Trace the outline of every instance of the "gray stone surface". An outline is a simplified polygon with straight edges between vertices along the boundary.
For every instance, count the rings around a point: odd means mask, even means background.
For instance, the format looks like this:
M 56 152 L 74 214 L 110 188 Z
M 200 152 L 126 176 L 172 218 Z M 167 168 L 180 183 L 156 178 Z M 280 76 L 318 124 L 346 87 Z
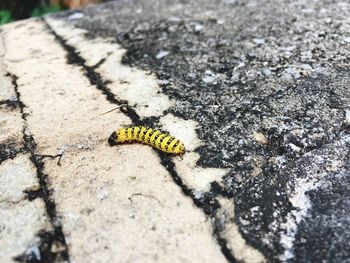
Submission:
M 183 118 L 196 120 L 199 124 L 197 135 L 206 143 L 195 150 L 201 155 L 197 165 L 208 167 L 224 167 L 230 169 L 221 187 L 213 187 L 210 193 L 235 197 L 236 220 L 244 237 L 272 261 L 289 260 L 308 261 L 326 260 L 336 262 L 342 262 L 350 257 L 348 247 L 349 215 L 344 194 L 348 188 L 349 132 L 346 114 L 350 106 L 349 70 L 349 2 L 307 1 L 196 1 L 186 1 L 176 4 L 166 1 L 160 3 L 136 1 L 130 6 L 123 1 L 103 6 L 84 10 L 84 18 L 72 22 L 77 26 L 88 29 L 90 38 L 95 35 L 112 37 L 128 50 L 123 59 L 124 63 L 155 72 L 163 82 L 163 92 L 177 101 L 176 106 L 168 111 Z M 267 144 L 254 140 L 254 131 L 263 134 L 267 140 Z M 300 177 L 310 181 L 307 187 L 301 190 L 297 187 Z M 290 199 L 300 191 L 304 198 L 296 204 Z M 335 142 L 340 144 L 331 155 L 324 154 Z M 312 173 L 324 173 L 321 179 L 313 179 Z M 324 203 L 333 204 L 339 202 L 344 205 L 330 207 Z M 319 158 L 318 166 L 309 166 Z M 159 54 L 166 51 L 167 55 L 161 58 Z M 328 170 L 336 163 L 334 171 Z M 343 175 L 334 178 L 333 173 Z M 324 201 L 318 196 L 326 196 Z
M 51 221 L 56 228 L 63 253 L 56 258 L 77 261 L 87 258 L 91 261 L 101 259 L 128 262 L 142 261 L 199 262 L 216 260 L 220 262 L 350 262 L 350 215 L 349 204 L 350 152 L 349 115 L 350 107 L 349 70 L 350 4 L 346 2 L 312 1 L 180 1 L 133 1 L 121 0 L 76 11 L 61 13 L 38 20 L 2 27 L 0 33 L 7 49 L 3 48 L 3 76 L 10 72 L 12 84 L 20 93 L 22 117 L 36 145 L 24 135 L 24 142 L 39 168 L 38 179 L 42 178 L 41 172 L 48 177 L 46 204 L 55 204 L 55 210 L 47 210 Z M 184 141 L 188 151 L 181 160 L 135 145 L 111 148 L 105 143 L 110 131 L 120 125 L 141 124 L 167 129 Z M 122 109 L 106 115 L 100 113 L 122 104 Z M 61 167 L 51 158 L 63 153 Z M 3 141 L 0 149 L 14 149 L 7 141 Z M 9 112 L 9 102 L 5 97 L 1 105 Z M 150 173 L 161 177 L 145 180 Z M 148 220 L 162 227 L 153 229 Z M 167 197 L 176 199 L 177 208 Z M 4 160 L 14 156 L 2 154 Z M 127 226 L 130 236 L 122 231 Z M 190 231 L 195 224 L 199 229 Z

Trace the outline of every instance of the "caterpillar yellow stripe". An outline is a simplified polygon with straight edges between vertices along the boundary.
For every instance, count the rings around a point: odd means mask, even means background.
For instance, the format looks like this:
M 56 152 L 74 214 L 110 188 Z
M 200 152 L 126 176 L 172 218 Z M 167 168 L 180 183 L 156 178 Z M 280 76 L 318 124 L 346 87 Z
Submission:
M 185 150 L 185 146 L 181 141 L 170 135 L 166 133 L 162 132 L 158 130 L 143 126 L 134 126 L 136 127 L 125 128 L 121 128 L 116 131 L 112 133 L 108 140 L 108 142 L 111 146 L 124 143 L 133 142 L 138 142 L 149 145 L 163 152 L 173 154 L 184 154 Z

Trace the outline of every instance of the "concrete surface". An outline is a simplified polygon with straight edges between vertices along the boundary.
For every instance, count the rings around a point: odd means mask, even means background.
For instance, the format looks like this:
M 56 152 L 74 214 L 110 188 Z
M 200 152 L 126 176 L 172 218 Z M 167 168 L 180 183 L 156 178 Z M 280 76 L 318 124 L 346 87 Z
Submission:
M 350 128 L 349 52 L 350 38 L 349 15 L 350 5 L 346 2 L 312 1 L 180 1 L 120 1 L 11 24 L 0 27 L 0 207 L 0 256 L 2 261 L 59 262 L 350 262 L 350 172 Z M 111 147 L 107 143 L 108 136 L 117 128 L 126 125 L 145 125 L 164 129 L 183 140 L 188 151 L 184 156 L 168 156 L 143 145 L 133 144 Z M 107 114 L 101 114 L 116 107 L 120 108 Z

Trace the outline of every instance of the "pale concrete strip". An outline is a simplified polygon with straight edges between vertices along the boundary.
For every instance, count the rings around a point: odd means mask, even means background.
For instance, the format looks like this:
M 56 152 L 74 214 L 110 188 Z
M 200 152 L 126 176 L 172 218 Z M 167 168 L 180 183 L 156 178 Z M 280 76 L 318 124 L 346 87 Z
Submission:
M 6 28 L 5 40 L 8 50 L 4 60 L 13 73 L 19 76 L 18 83 L 23 101 L 30 110 L 27 121 L 38 145 L 38 153 L 55 153 L 60 149 L 65 149 L 61 167 L 57 166 L 56 161 L 46 161 L 45 171 L 48 175 L 63 227 L 73 262 L 92 262 L 108 260 L 118 262 L 226 262 L 212 236 L 210 224 L 203 215 L 173 182 L 167 171 L 160 165 L 158 157 L 149 147 L 140 145 L 126 145 L 112 148 L 107 145 L 106 140 L 111 132 L 116 128 L 131 123 L 125 116 L 117 112 L 101 116 L 96 116 L 113 105 L 109 104 L 96 88 L 91 86 L 78 67 L 66 64 L 66 53 L 55 41 L 53 35 L 48 32 L 43 24 L 37 21 L 26 21 L 26 25 L 16 30 L 10 26 Z M 114 66 L 120 66 L 117 60 Z
M 14 29 L 9 25 L 4 30 L 7 52 L 4 58 L 8 69 L 19 77 L 17 82 L 24 103 L 27 107 L 30 132 L 39 139 L 38 144 L 41 154 L 54 154 L 63 149 L 73 149 L 78 148 L 91 149 L 98 143 L 105 140 L 114 128 L 131 122 L 121 114 L 117 115 L 98 116 L 105 108 L 110 107 L 98 90 L 91 86 L 86 78 L 82 76 L 80 69 L 66 64 L 66 54 L 54 40 L 54 36 L 47 32 L 45 25 L 39 21 L 26 21 L 27 25 Z
M 36 235 L 41 231 L 49 231 L 52 229 L 45 209 L 45 205 L 41 198 L 31 201 L 26 200 L 25 190 L 30 191 L 35 191 L 40 188 L 36 174 L 36 170 L 30 160 L 28 154 L 15 156 L 17 151 L 22 147 L 23 131 L 24 124 L 17 102 L 16 94 L 4 62 L 4 57 L 7 51 L 4 42 L 2 30 L 0 32 L 0 101 L 4 101 L 14 103 L 14 108 L 10 107 L 5 104 L 0 105 L 0 144 L 2 145 L 0 154 L 4 155 L 4 159 L 0 166 L 0 254 L 1 262 L 13 262 L 15 257 L 20 255 L 32 247 L 36 248 L 40 256 L 38 245 L 40 238 Z M 15 159 L 5 159 L 6 156 Z M 8 153 L 12 151 L 15 153 Z
M 11 141 L 15 143 L 20 147 L 21 134 L 23 125 L 23 123 L 19 109 L 13 109 L 7 106 L 8 102 L 15 105 L 17 101 L 16 99 L 16 95 L 11 82 L 11 78 L 6 74 L 8 73 L 2 62 L 3 57 L 5 54 L 6 49 L 2 35 L 0 30 L 0 144 L 7 143 Z
M 118 148 L 110 148 L 102 144 L 93 151 L 88 151 L 77 154 L 69 153 L 69 161 L 63 162 L 62 167 L 59 171 L 55 163 L 51 162 L 47 169 L 52 176 L 61 179 L 56 181 L 56 200 L 64 210 L 64 224 L 67 240 L 71 243 L 70 253 L 77 262 L 147 262 L 226 262 L 212 237 L 209 223 L 198 209 L 194 207 L 191 200 L 183 196 L 178 187 L 173 183 L 166 170 L 160 165 L 158 157 L 147 146 L 133 145 L 125 145 Z
M 11 100 L 11 99 L 14 100 L 15 98 L 15 93 L 11 84 L 11 80 L 7 75 L 6 77 L 7 72 L 5 71 L 4 67 L 1 62 L 0 65 L 0 101 Z M 1 45 L 2 42 L 0 37 L 0 50 L 2 50 L 4 49 Z M 2 57 L 0 54 L 0 58 Z M 1 35 L 1 31 L 0 33 Z
M 22 130 L 23 122 L 21 118 L 21 114 L 17 111 L 12 111 L 8 109 L 1 109 L 1 106 L 0 109 L 0 144 L 6 143 L 12 141 L 19 147 L 21 147 Z
M 40 253 L 37 246 L 41 239 L 36 235 L 41 231 L 51 231 L 50 223 L 45 210 L 44 202 L 40 199 L 29 201 L 25 199 L 25 195 L 23 191 L 28 190 L 39 190 L 39 184 L 37 180 L 35 167 L 31 163 L 28 155 L 21 155 L 12 160 L 12 158 L 2 163 L 0 167 L 0 254 L 1 262 L 13 262 L 13 258 L 20 255 L 32 247 L 36 247 L 40 258 Z
M 21 155 L 12 160 L 10 159 L 1 164 L 0 169 L 0 203 L 3 202 L 16 203 L 24 199 L 25 195 L 23 192 L 25 190 L 38 190 L 40 187 L 36 176 L 36 172 L 35 168 L 29 159 L 29 155 Z
M 167 96 L 162 93 L 155 76 L 144 71 L 128 67 L 121 64 L 122 57 L 126 50 L 109 40 L 98 39 L 92 40 L 88 40 L 83 36 L 87 31 L 77 28 L 73 28 L 59 20 L 47 18 L 48 22 L 58 35 L 63 36 L 67 43 L 73 46 L 79 50 L 81 56 L 85 59 L 88 66 L 93 66 L 103 59 L 106 61 L 100 65 L 97 71 L 103 75 L 106 79 L 112 81 L 108 86 L 114 94 L 123 100 L 127 100 L 130 106 L 136 106 L 135 109 L 139 116 L 147 117 L 161 115 L 163 111 L 174 105 L 174 101 L 169 100 Z
M 0 202 L 0 254 L 1 262 L 14 262 L 13 258 L 21 254 L 32 247 L 36 247 L 40 240 L 37 236 L 38 232 L 44 230 L 50 230 L 50 224 L 45 211 L 45 205 L 41 199 L 37 199 L 30 202 L 30 201 L 25 200 L 15 204 L 11 204 L 4 202 Z
M 11 109 L 11 107 L 7 106 L 5 101 L 6 104 L 0 105 L 0 164 L 7 159 L 15 157 L 23 148 L 23 132 L 22 134 L 23 128 L 23 121 L 19 109 Z M 0 74 L 2 73 L 0 68 Z M 3 88 L 6 89 L 6 87 Z
M 239 228 L 235 223 L 234 200 L 229 200 L 221 197 L 218 199 L 221 206 L 219 210 L 217 215 L 217 219 L 219 223 L 223 229 L 221 232 L 221 236 L 225 238 L 229 243 L 230 247 L 233 251 L 236 258 L 239 260 L 244 262 L 255 263 L 267 262 L 264 256 L 257 250 L 251 246 L 246 243 L 239 231 Z

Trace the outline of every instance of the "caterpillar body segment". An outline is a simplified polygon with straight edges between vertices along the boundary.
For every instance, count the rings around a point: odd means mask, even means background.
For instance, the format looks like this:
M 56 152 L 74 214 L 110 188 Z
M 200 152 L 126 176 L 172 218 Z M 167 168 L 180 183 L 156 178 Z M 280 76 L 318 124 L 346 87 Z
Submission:
M 138 142 L 149 145 L 163 152 L 174 154 L 182 154 L 186 151 L 183 143 L 174 137 L 166 133 L 162 132 L 158 130 L 143 126 L 135 126 L 128 128 L 121 128 L 114 132 L 112 134 L 109 138 L 108 141 L 111 146 L 114 145 L 130 142 Z

